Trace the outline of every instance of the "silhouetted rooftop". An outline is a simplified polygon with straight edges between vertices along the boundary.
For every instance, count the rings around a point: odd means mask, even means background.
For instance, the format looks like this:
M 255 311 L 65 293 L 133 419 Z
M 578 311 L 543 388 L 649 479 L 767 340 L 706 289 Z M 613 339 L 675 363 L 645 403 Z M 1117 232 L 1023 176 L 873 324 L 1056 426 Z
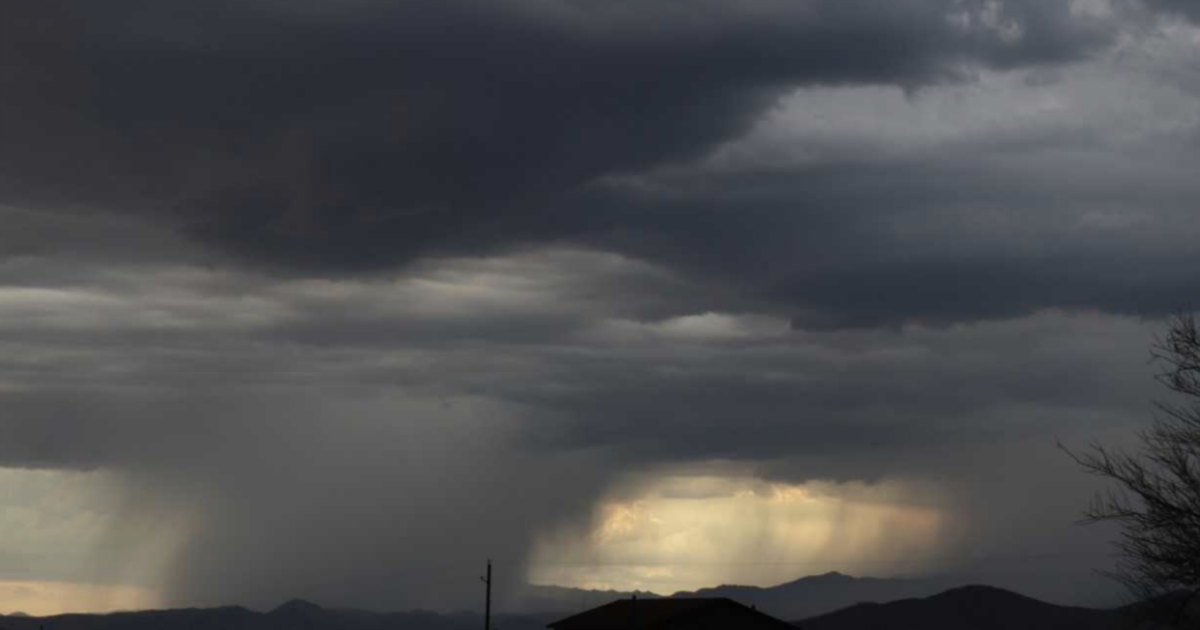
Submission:
M 553 630 L 613 630 L 718 629 L 727 628 L 777 630 L 795 630 L 795 626 L 727 598 L 661 598 L 657 599 L 622 599 L 549 624 Z

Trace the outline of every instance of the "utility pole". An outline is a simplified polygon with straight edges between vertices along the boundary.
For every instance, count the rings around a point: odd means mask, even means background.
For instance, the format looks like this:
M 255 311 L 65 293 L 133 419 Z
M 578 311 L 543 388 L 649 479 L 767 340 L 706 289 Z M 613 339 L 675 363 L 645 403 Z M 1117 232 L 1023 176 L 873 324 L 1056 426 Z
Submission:
M 492 568 L 490 557 L 487 561 L 487 574 L 486 578 L 480 577 L 481 581 L 485 582 L 486 588 L 485 611 L 484 630 L 491 630 L 490 618 L 491 598 Z

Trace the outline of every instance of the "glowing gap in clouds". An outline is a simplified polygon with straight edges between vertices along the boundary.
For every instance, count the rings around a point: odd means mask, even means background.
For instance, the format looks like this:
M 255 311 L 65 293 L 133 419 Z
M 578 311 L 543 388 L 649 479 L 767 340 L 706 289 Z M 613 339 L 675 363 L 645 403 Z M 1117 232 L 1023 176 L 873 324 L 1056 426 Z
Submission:
M 568 526 L 539 539 L 530 557 L 528 579 L 532 583 L 596 589 L 645 590 L 665 593 L 730 583 L 770 586 L 805 575 L 835 571 L 881 575 L 913 574 L 929 568 L 920 559 L 934 557 L 940 545 L 939 535 L 947 525 L 947 517 L 931 498 L 933 491 L 898 482 L 876 484 L 811 482 L 799 485 L 771 483 L 748 477 L 664 476 L 598 505 L 587 526 Z
M 187 534 L 187 510 L 177 506 L 146 506 L 138 502 L 139 486 L 120 473 L 104 470 L 78 471 L 0 468 L 0 559 L 0 613 L 22 612 L 34 615 L 47 615 L 74 612 L 101 612 L 159 607 L 162 598 L 157 586 L 175 551 Z
M 52 581 L 0 581 L 0 613 L 21 612 L 36 616 L 45 616 L 73 612 L 90 612 L 97 613 L 154 608 L 161 604 L 156 592 L 140 586 L 95 584 Z

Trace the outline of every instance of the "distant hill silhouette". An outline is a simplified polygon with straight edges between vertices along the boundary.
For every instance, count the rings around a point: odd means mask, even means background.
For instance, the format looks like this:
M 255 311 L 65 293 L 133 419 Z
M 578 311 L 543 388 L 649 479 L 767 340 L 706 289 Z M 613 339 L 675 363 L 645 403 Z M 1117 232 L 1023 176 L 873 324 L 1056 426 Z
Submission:
M 482 615 L 471 613 L 442 614 L 424 611 L 396 613 L 376 613 L 351 609 L 324 608 L 316 604 L 301 600 L 292 600 L 266 613 L 258 612 L 235 606 L 203 609 L 182 609 L 102 614 L 71 614 L 46 617 L 0 617 L 1 630 L 144 630 L 478 630 L 483 624 Z M 528 615 L 493 615 L 493 626 L 498 630 L 545 630 L 546 624 L 562 615 L 555 613 Z
M 239 607 L 221 607 L 204 609 L 186 609 L 128 612 L 105 614 L 71 614 L 43 617 L 0 617 L 0 624 L 9 630 L 37 630 L 44 626 L 45 630 L 171 630 L 186 628 L 193 630 L 266 630 L 265 626 L 258 625 L 257 620 L 264 615 Z
M 580 612 L 615 601 L 629 598 L 635 595 L 640 599 L 654 599 L 664 597 L 662 595 L 646 591 L 593 590 L 559 586 L 525 585 L 505 603 L 505 610 L 521 613 L 562 612 Z
M 772 587 L 763 587 L 727 585 L 690 592 L 677 592 L 671 597 L 726 597 L 747 605 L 753 605 L 768 614 L 784 619 L 798 619 L 814 616 L 863 602 L 884 602 L 933 595 L 959 584 L 949 579 L 936 578 L 906 579 L 858 578 L 834 572 L 807 577 Z
M 870 603 L 857 604 L 834 612 L 798 621 L 804 630 L 1017 630 L 1120 630 L 1138 628 L 1165 628 L 1169 626 L 1151 624 L 1134 614 L 1133 608 L 1102 610 L 1054 605 L 998 588 L 983 586 L 965 586 L 922 599 L 909 599 L 882 604 Z
M 1143 630 L 1170 628 L 1145 621 L 1150 602 L 1109 610 L 1058 606 L 995 587 L 967 586 L 927 594 L 919 592 L 937 588 L 939 580 L 918 580 L 855 578 L 835 573 L 805 578 L 774 587 L 725 586 L 675 594 L 672 598 L 726 597 L 798 624 L 805 630 L 879 630 L 902 629 L 937 630 L 1116 630 L 1128 628 Z M 0 630 L 479 630 L 483 623 L 481 614 L 470 612 L 443 614 L 425 611 L 377 613 L 351 609 L 327 608 L 302 600 L 291 600 L 264 614 L 238 606 L 99 614 L 70 614 L 46 617 L 0 616 Z M 495 630 L 544 630 L 549 623 L 581 610 L 579 598 L 592 598 L 587 603 L 588 610 L 624 597 L 622 593 L 557 589 L 541 602 L 575 597 L 574 605 L 537 613 L 492 615 Z M 653 599 L 654 594 L 638 593 L 639 599 Z M 783 614 L 771 611 L 817 611 Z
M 932 595 L 962 584 L 950 578 L 892 578 L 858 578 L 832 572 L 821 575 L 806 577 L 772 587 L 725 585 L 693 591 L 681 591 L 668 596 L 674 598 L 728 598 L 746 605 L 752 605 L 766 613 L 782 619 L 795 619 L 818 615 L 861 602 L 884 602 Z M 621 599 L 627 599 L 633 594 L 645 599 L 662 596 L 644 592 L 591 591 L 569 588 L 532 586 L 521 597 L 515 600 L 511 609 L 527 612 L 538 612 L 555 610 L 577 612 Z

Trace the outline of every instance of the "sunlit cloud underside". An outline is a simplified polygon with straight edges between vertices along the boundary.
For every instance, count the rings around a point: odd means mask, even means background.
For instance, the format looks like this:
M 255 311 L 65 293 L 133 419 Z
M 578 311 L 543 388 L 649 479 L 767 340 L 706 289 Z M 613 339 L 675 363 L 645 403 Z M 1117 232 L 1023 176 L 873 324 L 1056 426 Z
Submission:
M 803 575 L 832 571 L 878 575 L 915 573 L 927 569 L 939 546 L 940 533 L 948 526 L 948 516 L 930 500 L 929 491 L 893 481 L 879 484 L 810 482 L 802 484 L 767 483 L 750 477 L 670 476 L 649 482 L 645 487 L 598 505 L 587 526 L 567 526 L 539 541 L 532 553 L 528 576 L 531 583 L 594 589 L 643 590 L 665 593 L 730 583 L 770 586 Z
M 160 604 L 159 595 L 146 587 L 63 582 L 57 581 L 1 581 L 0 586 L 0 612 L 11 613 L 17 612 L 38 616 L 61 614 L 66 612 L 85 611 L 98 613 L 155 608 Z
M 0 558 L 6 575 L 0 581 L 0 614 L 19 612 L 37 616 L 77 612 L 105 612 L 154 608 L 163 604 L 158 586 L 175 550 L 187 532 L 183 525 L 185 510 L 170 516 L 138 510 L 127 481 L 120 474 L 103 471 L 73 471 L 0 468 Z

